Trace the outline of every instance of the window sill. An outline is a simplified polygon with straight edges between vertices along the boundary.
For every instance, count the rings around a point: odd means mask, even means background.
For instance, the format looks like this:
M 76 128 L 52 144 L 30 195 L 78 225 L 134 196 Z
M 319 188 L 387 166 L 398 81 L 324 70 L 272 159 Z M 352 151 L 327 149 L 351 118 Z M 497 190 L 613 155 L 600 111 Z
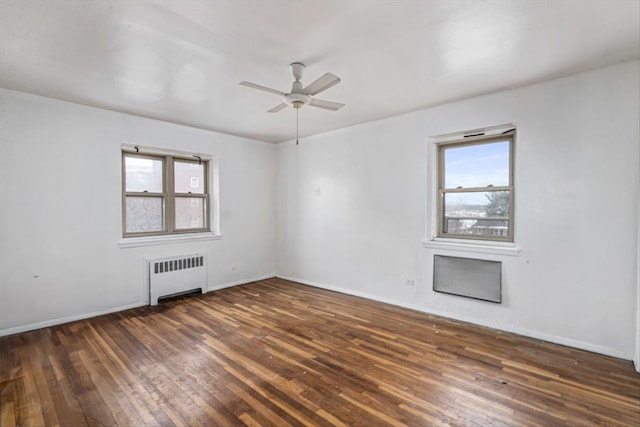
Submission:
M 485 254 L 513 256 L 518 256 L 522 249 L 514 243 L 492 242 L 454 239 L 435 238 L 430 241 L 426 241 L 422 242 L 423 247 L 431 249 L 442 249 L 456 251 L 469 252 Z
M 121 238 L 119 242 L 119 248 L 130 248 L 162 245 L 180 243 L 187 243 L 201 241 L 221 240 L 222 236 L 221 234 L 215 234 L 212 232 L 207 232 L 203 233 L 184 234 L 172 235 L 151 236 L 139 237 L 133 237 Z

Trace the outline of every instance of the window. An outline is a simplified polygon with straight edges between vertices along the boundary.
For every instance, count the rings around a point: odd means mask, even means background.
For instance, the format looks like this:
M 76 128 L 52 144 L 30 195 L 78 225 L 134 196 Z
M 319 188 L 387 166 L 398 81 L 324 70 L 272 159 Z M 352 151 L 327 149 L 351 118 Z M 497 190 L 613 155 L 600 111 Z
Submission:
M 209 172 L 208 162 L 188 157 L 188 153 L 183 156 L 142 153 L 123 151 L 123 237 L 162 235 L 210 231 L 209 218 Z
M 514 242 L 514 225 L 513 140 L 513 130 L 505 134 L 488 136 L 480 135 L 438 145 L 438 236 L 459 238 L 504 241 Z

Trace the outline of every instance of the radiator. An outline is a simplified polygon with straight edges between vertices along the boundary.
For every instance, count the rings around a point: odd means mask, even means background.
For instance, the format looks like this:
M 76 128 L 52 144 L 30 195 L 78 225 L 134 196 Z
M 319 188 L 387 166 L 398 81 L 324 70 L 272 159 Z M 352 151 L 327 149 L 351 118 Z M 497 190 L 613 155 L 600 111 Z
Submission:
M 201 254 L 193 254 L 161 258 L 151 259 L 147 259 L 149 299 L 149 305 L 157 305 L 160 298 L 180 295 L 197 291 L 201 292 L 206 291 L 207 285 L 207 280 L 205 256 Z

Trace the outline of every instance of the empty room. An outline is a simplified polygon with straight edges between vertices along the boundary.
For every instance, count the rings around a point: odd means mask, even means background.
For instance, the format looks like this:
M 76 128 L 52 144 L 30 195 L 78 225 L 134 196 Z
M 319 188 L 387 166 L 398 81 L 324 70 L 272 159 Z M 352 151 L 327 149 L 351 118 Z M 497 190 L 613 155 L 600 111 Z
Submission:
M 343 0 L 38 0 L 0 0 L 0 426 L 477 426 L 640 425 L 640 2 L 636 0 Z

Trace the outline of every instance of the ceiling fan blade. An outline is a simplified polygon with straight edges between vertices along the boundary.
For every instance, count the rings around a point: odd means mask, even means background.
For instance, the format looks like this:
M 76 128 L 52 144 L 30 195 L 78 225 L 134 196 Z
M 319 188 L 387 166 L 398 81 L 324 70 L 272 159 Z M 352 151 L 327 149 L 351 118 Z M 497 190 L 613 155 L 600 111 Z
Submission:
M 283 103 L 280 103 L 271 109 L 266 112 L 273 113 L 274 113 L 278 112 L 287 107 L 287 104 Z
M 256 84 L 244 81 L 243 81 L 239 83 L 240 85 L 259 90 L 283 96 L 287 93 L 281 91 Z
M 325 109 L 333 111 L 336 111 L 345 106 L 345 104 L 329 101 L 313 98 L 309 104 L 310 105 L 316 107 Z
M 303 89 L 303 93 L 310 95 L 315 95 L 339 83 L 340 83 L 341 79 L 333 74 L 331 73 L 325 73 L 325 74 L 307 86 Z

